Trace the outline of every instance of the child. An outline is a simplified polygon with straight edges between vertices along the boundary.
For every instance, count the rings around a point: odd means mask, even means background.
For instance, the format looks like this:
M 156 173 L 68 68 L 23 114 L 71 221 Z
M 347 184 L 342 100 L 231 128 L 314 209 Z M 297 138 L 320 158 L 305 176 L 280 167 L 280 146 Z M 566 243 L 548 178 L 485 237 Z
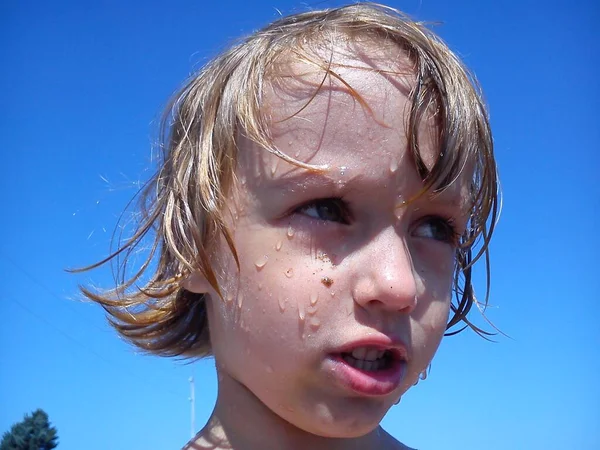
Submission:
M 195 357 L 214 356 L 219 379 L 217 403 L 208 423 L 185 449 L 407 449 L 378 426 L 385 414 L 426 371 L 446 329 L 462 322 L 480 332 L 465 316 L 475 300 L 471 282 L 471 266 L 486 252 L 497 211 L 497 178 L 488 118 L 475 81 L 452 52 L 433 33 L 389 7 L 363 3 L 330 10 L 310 12 L 282 18 L 208 63 L 174 98 L 165 121 L 165 152 L 157 173 L 143 192 L 140 217 L 134 237 L 120 244 L 119 250 L 95 266 L 124 256 L 121 278 L 115 290 L 99 293 L 84 289 L 85 295 L 105 307 L 119 333 L 140 348 L 157 355 Z M 131 276 L 124 272 L 130 255 L 150 239 L 153 243 L 145 263 Z

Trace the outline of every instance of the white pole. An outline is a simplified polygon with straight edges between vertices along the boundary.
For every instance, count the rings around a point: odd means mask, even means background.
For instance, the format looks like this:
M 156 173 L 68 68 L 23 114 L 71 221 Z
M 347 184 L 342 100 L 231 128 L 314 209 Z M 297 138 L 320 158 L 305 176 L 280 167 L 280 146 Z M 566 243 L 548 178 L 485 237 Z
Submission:
M 194 379 L 192 375 L 189 379 L 190 384 L 191 394 L 190 398 L 189 398 L 191 406 L 191 437 L 192 439 L 195 435 L 195 427 L 196 429 L 195 422 L 195 392 Z

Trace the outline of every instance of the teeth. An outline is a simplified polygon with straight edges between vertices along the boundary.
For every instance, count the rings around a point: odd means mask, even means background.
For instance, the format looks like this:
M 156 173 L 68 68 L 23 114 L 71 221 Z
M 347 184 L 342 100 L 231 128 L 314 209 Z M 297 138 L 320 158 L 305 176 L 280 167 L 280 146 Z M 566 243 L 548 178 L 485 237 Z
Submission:
M 364 360 L 367 352 L 367 348 L 365 347 L 361 347 L 357 348 L 352 351 L 352 355 L 355 359 L 360 360 Z
M 358 360 L 351 356 L 347 355 L 342 358 L 348 363 L 348 364 L 357 369 L 369 372 L 379 371 L 385 367 L 386 363 L 383 359 L 376 360 L 374 361 Z
M 386 351 L 368 347 L 358 347 L 353 350 L 351 354 L 354 359 L 360 360 L 371 361 L 375 361 L 384 357 Z
M 366 353 L 364 359 L 367 361 L 375 361 L 378 357 L 378 353 L 379 353 L 377 349 L 369 349 Z

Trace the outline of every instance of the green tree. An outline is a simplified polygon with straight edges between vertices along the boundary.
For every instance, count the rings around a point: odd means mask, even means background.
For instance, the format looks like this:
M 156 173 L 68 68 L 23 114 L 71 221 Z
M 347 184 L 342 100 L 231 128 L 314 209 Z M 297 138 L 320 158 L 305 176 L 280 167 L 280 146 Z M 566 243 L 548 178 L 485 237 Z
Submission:
M 10 430 L 4 433 L 0 445 L 0 450 L 50 450 L 56 448 L 58 444 L 58 439 L 56 427 L 51 427 L 48 416 L 43 410 L 39 409 L 28 415 L 27 413 L 22 421 L 13 425 Z

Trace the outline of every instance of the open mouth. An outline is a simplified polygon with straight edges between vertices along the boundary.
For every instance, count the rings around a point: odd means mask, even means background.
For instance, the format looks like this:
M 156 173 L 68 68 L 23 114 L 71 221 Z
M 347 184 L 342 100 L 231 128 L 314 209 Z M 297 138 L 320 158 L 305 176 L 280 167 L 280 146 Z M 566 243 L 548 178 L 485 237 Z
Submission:
M 407 362 L 406 350 L 401 346 L 390 347 L 379 345 L 366 344 L 357 346 L 343 348 L 332 355 L 330 368 L 333 376 L 340 384 L 361 395 L 376 396 L 388 395 L 396 390 L 400 384 L 406 372 Z
M 367 372 L 374 372 L 386 370 L 392 368 L 394 361 L 399 358 L 390 350 L 383 350 L 371 347 L 359 347 L 350 352 L 341 353 L 341 358 L 349 365 L 354 368 Z

